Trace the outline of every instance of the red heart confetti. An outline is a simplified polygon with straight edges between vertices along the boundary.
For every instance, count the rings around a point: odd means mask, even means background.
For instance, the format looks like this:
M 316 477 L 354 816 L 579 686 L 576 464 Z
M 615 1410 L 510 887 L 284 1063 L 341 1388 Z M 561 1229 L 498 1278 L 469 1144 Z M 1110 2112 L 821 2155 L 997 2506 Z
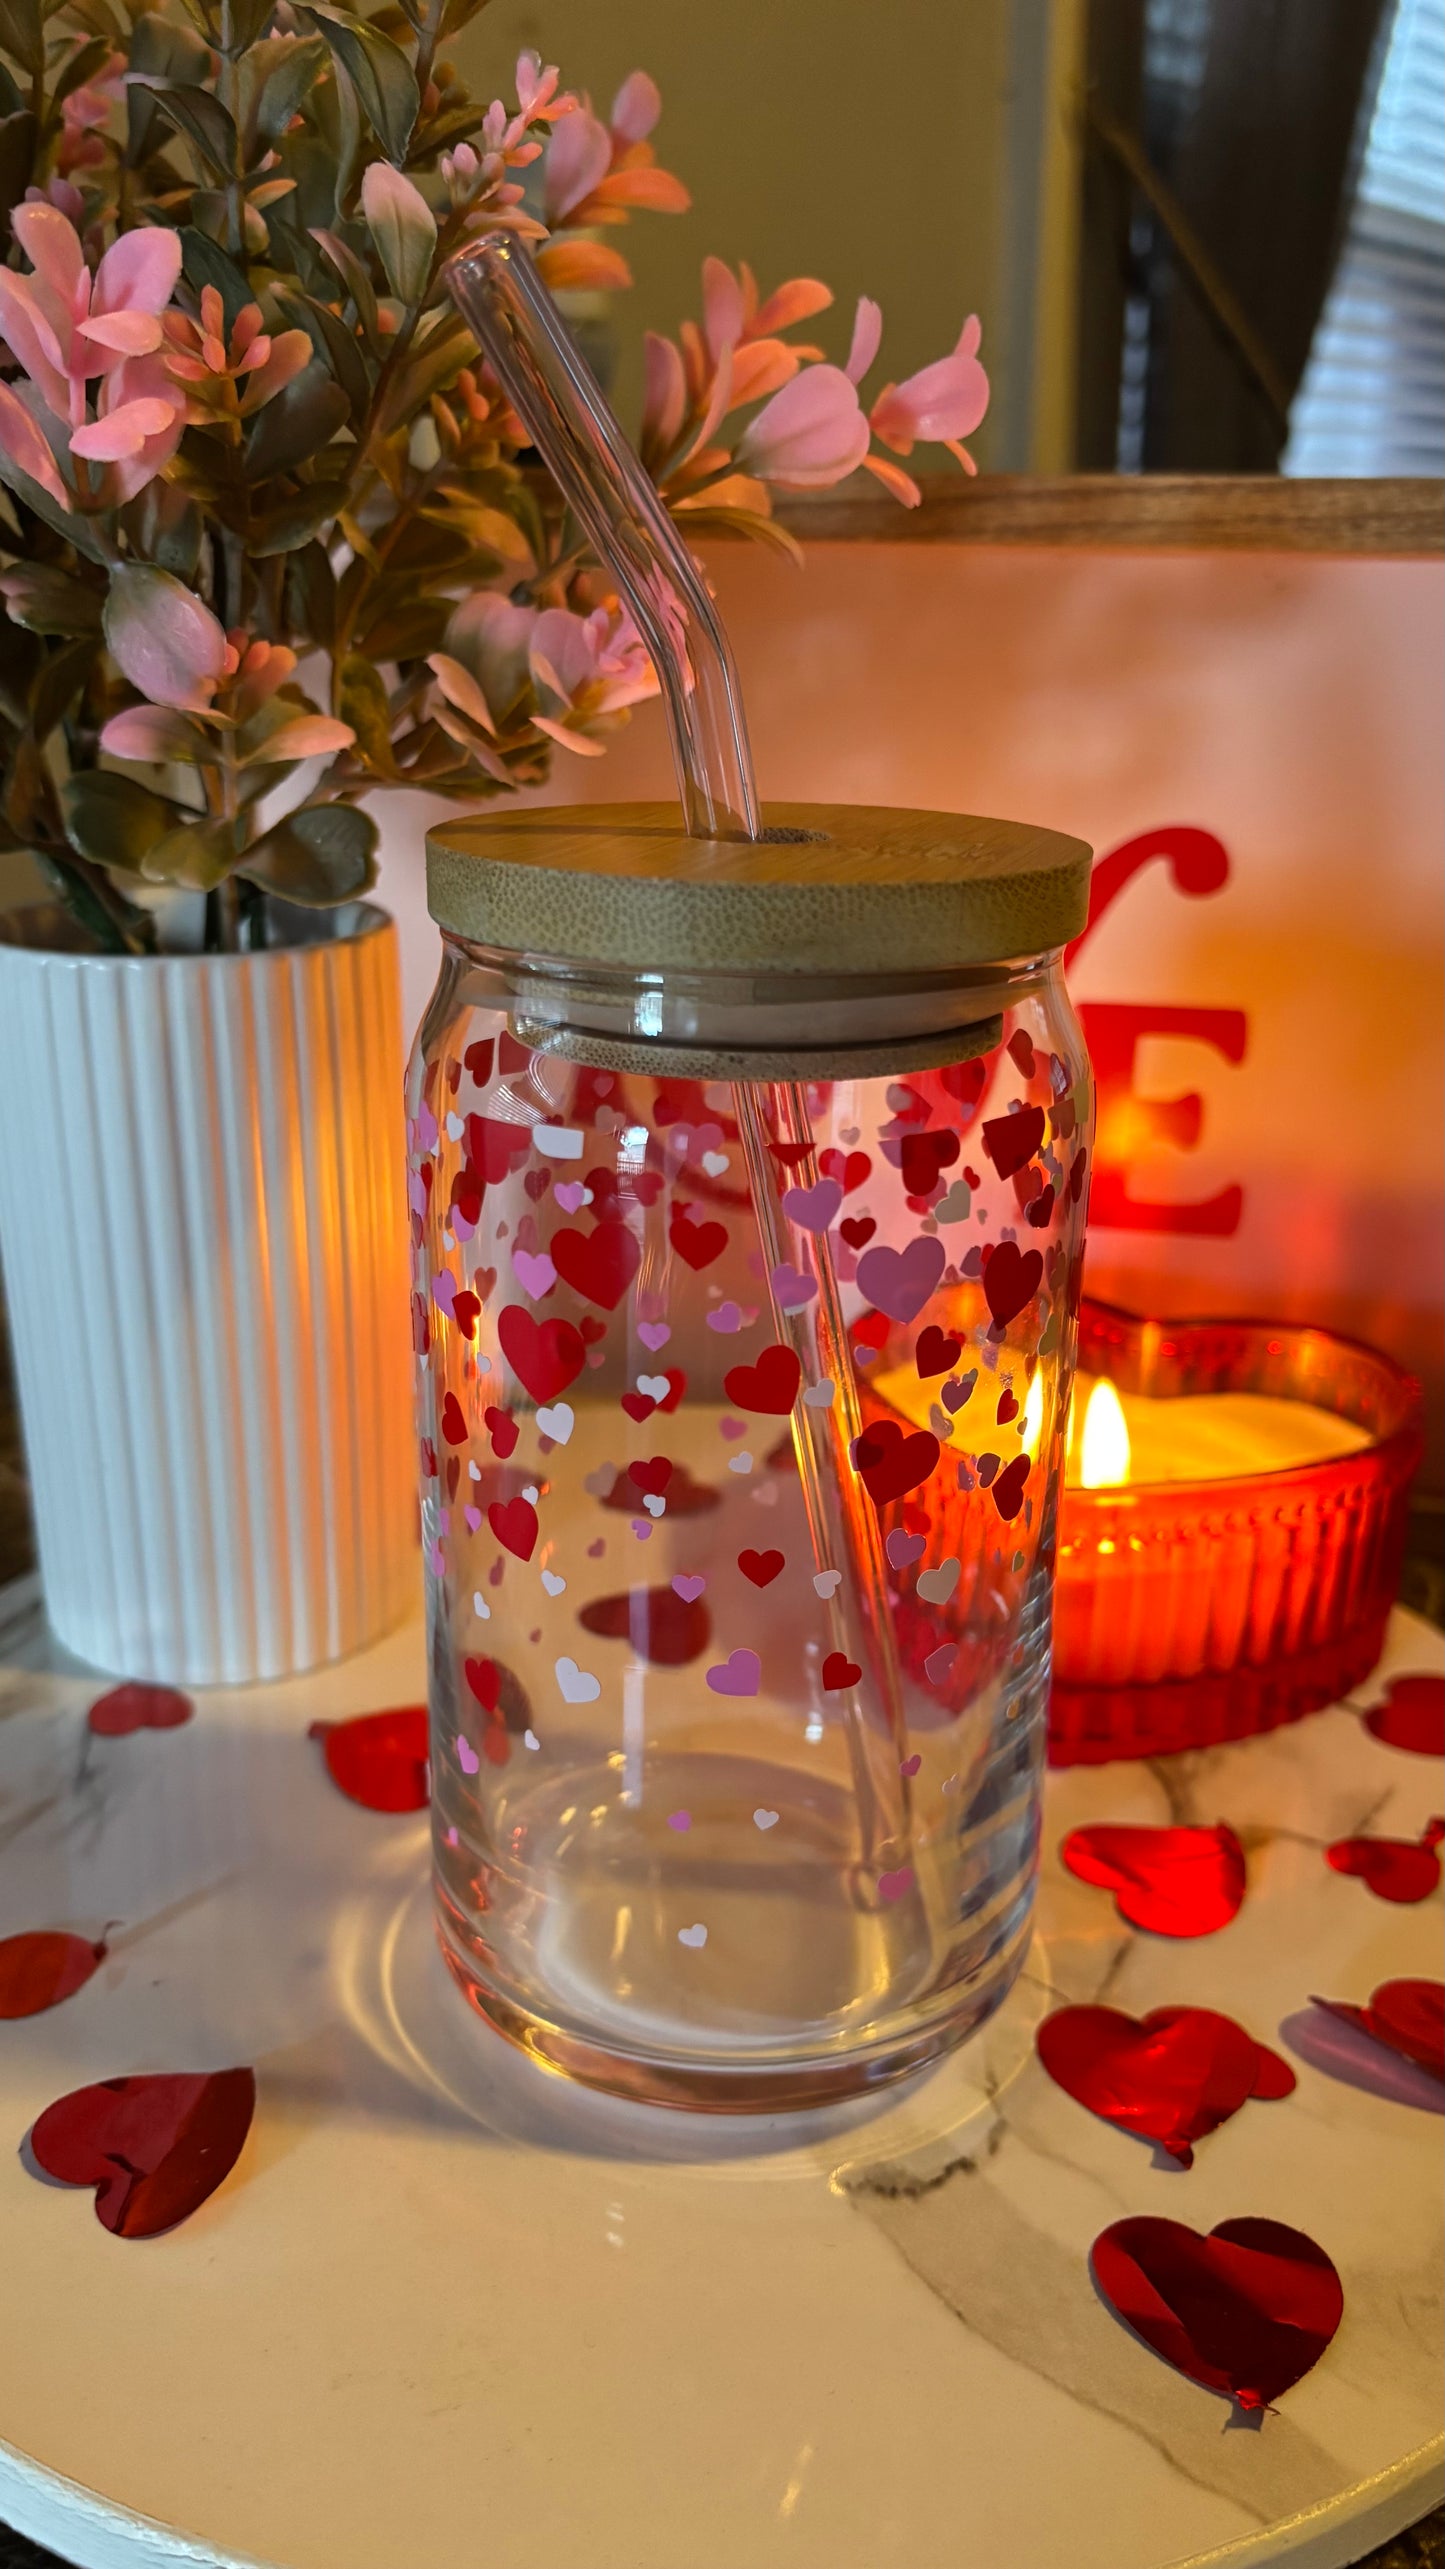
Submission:
M 798 1142 L 770 1142 L 767 1146 L 770 1154 L 783 1169 L 791 1171 L 803 1165 L 811 1154 L 814 1145 L 810 1140 Z
M 1335 1841 L 1325 1850 L 1327 1863 L 1337 1872 L 1361 1878 L 1376 1896 L 1404 1906 L 1425 1900 L 1440 1885 L 1441 1863 L 1437 1850 L 1445 1838 L 1445 1819 L 1434 1818 L 1417 1841 L 1359 1836 Z
M 1385 2046 L 1445 2083 L 1445 1982 L 1405 1977 L 1377 1986 L 1366 2007 L 1316 1997 L 1311 2002 Z
M 636 1423 L 641 1424 L 659 1407 L 653 1396 L 636 1391 L 628 1391 L 621 1395 L 620 1404 L 628 1416 Z
M 775 1342 L 762 1349 L 755 1363 L 734 1366 L 724 1374 L 724 1395 L 736 1408 L 768 1415 L 786 1415 L 793 1406 L 801 1381 L 801 1362 L 793 1350 Z
M 715 1489 L 694 1479 L 685 1465 L 677 1465 L 667 1486 L 667 1511 L 670 1519 L 710 1512 L 720 1504 L 719 1495 Z M 630 1466 L 619 1472 L 601 1504 L 608 1508 L 636 1514 L 639 1502 L 639 1485 L 634 1481 Z
M 558 1274 L 577 1292 L 608 1311 L 616 1308 L 640 1265 L 641 1251 L 633 1234 L 622 1222 L 600 1221 L 590 1233 L 564 1228 L 553 1234 L 549 1250 Z
M 725 1251 L 728 1236 L 725 1225 L 717 1221 L 693 1222 L 689 1208 L 680 1205 L 673 1208 L 669 1229 L 671 1247 L 694 1271 L 701 1271 L 713 1263 Z
M 427 1706 L 420 1704 L 387 1709 L 336 1723 L 312 1722 L 307 1735 L 322 1742 L 326 1770 L 343 1794 L 366 1809 L 392 1814 L 425 1808 L 428 1801 L 429 1724 Z
M 548 1402 L 569 1385 L 583 1369 L 586 1353 L 583 1335 L 565 1319 L 539 1322 L 519 1305 L 507 1305 L 498 1320 L 498 1337 L 506 1362 L 535 1401 Z
M 709 1645 L 712 1629 L 710 1615 L 701 1598 L 683 1599 L 666 1586 L 624 1592 L 590 1602 L 577 1617 L 583 1628 L 593 1635 L 627 1641 L 634 1653 L 657 1667 L 676 1667 L 690 1663 Z
M 938 1440 L 929 1430 L 907 1432 L 895 1421 L 885 1420 L 869 1425 L 854 1441 L 851 1458 L 865 1487 L 879 1510 L 929 1478 L 937 1462 L 940 1450 Z
M 1000 1517 L 1008 1523 L 1017 1517 L 1023 1504 L 1027 1480 L 1032 1467 L 1031 1457 L 1023 1451 L 992 1478 L 990 1484 L 991 1495 Z
M 1227 2015 L 1192 2007 L 1154 2009 L 1140 2021 L 1108 2006 L 1071 2006 L 1056 2011 L 1037 2029 L 1036 2046 L 1046 2071 L 1070 2096 L 1109 2123 L 1156 2143 L 1186 2168 L 1193 2164 L 1193 2143 L 1218 2128 L 1251 2097 L 1279 2098 L 1292 2092 L 1297 2082 L 1290 2066 Z
M 214 2073 L 121 2076 L 68 2093 L 44 2110 L 29 2133 L 30 2149 L 38 2168 L 61 2184 L 96 2188 L 95 2211 L 102 2225 L 121 2238 L 153 2237 L 176 2226 L 206 2201 L 235 2166 L 250 2127 L 255 2107 L 255 2077 L 248 2067 Z
M 440 1425 L 444 1442 L 455 1448 L 464 1445 L 469 1437 L 465 1414 L 455 1393 L 449 1390 L 444 1395 Z
M 1045 1115 L 1042 1107 L 1030 1106 L 983 1123 L 982 1130 L 983 1147 L 1001 1178 L 1007 1179 L 1019 1171 L 1034 1157 L 1044 1137 Z
M 485 1087 L 491 1082 L 494 1051 L 494 1039 L 478 1039 L 467 1047 L 463 1055 L 465 1067 L 478 1087 Z
M 920 1332 L 915 1349 L 915 1367 L 920 1380 L 950 1372 L 962 1349 L 962 1340 L 930 1323 Z
M 484 1412 L 485 1423 L 489 1431 L 494 1452 L 502 1460 L 507 1459 L 515 1449 L 520 1432 L 517 1423 L 508 1411 L 489 1405 Z
M 105 1738 L 125 1737 L 144 1729 L 169 1730 L 183 1725 L 192 1719 L 195 1707 L 190 1697 L 177 1689 L 133 1680 L 113 1688 L 91 1703 L 87 1725 L 94 1736 Z
M 1420 1672 L 1391 1679 L 1382 1702 L 1365 1713 L 1365 1725 L 1372 1735 L 1387 1745 L 1418 1754 L 1445 1755 L 1445 1676 Z
M 785 1565 L 785 1555 L 781 1550 L 771 1549 L 764 1551 L 745 1549 L 737 1555 L 737 1566 L 747 1580 L 759 1589 L 764 1588 L 779 1576 Z
M 23 1931 L 0 1940 L 0 2020 L 13 2021 L 39 2014 L 59 2004 L 85 1986 L 109 1950 L 104 1940 L 94 1941 L 61 1930 Z
M 1313 2367 L 1336 2333 L 1344 2306 L 1339 2274 L 1325 2252 L 1304 2234 L 1272 2219 L 1244 2218 L 1222 2222 L 1206 2237 L 1166 2217 L 1136 2216 L 1112 2224 L 1095 2242 L 1090 2257 L 1096 2285 L 1118 2316 L 1174 2368 L 1202 2386 L 1233 2398 L 1245 2412 L 1265 2409 Z
M 1036 1295 L 1043 1276 L 1043 1256 L 1039 1250 L 1020 1251 L 1013 1241 L 1002 1241 L 995 1245 L 985 1262 L 982 1275 L 983 1288 L 995 1329 L 1003 1330 L 1023 1311 Z
M 860 1150 L 851 1151 L 846 1154 L 837 1148 L 827 1148 L 819 1154 L 818 1166 L 821 1174 L 837 1181 L 842 1186 L 845 1197 L 865 1185 L 871 1170 L 871 1162 L 868 1154 Z
M 468 1163 L 483 1186 L 500 1183 L 527 1157 L 531 1144 L 530 1127 L 475 1113 L 465 1117 L 463 1146 Z
M 877 1228 L 876 1220 L 871 1217 L 845 1217 L 838 1225 L 840 1236 L 847 1245 L 856 1251 L 861 1250 L 873 1236 Z
M 1113 1890 L 1119 1914 L 1134 1926 L 1173 1937 L 1192 1938 L 1219 1931 L 1236 1916 L 1246 1893 L 1245 1853 L 1230 1826 L 1154 1828 L 1122 1824 L 1077 1828 L 1062 1842 L 1061 1860 L 1078 1879 Z
M 498 1542 L 524 1563 L 530 1559 L 538 1537 L 539 1522 L 536 1510 L 530 1501 L 519 1495 L 507 1500 L 490 1502 L 487 1512 L 489 1525 Z
M 835 1650 L 826 1655 L 822 1665 L 821 1682 L 824 1692 L 847 1691 L 859 1683 L 862 1673 L 861 1666 L 849 1660 L 845 1653 Z
M 672 1478 L 675 1467 L 671 1460 L 662 1456 L 635 1459 L 627 1466 L 627 1476 L 638 1491 L 648 1496 L 660 1496 L 665 1493 Z

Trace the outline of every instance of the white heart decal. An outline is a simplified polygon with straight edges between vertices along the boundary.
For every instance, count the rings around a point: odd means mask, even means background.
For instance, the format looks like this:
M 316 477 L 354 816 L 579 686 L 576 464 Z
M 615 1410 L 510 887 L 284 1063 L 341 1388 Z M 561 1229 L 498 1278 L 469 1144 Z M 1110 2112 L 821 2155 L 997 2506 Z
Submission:
M 562 1656 L 555 1663 L 555 1676 L 564 1701 L 571 1705 L 593 1702 L 599 1698 L 601 1691 L 600 1678 L 579 1668 L 578 1664 L 569 1656 Z
M 759 1807 L 752 1815 L 755 1826 L 760 1830 L 765 1832 L 771 1829 L 777 1824 L 780 1814 L 776 1811 Z
M 658 1402 L 665 1400 L 672 1390 L 672 1385 L 667 1375 L 644 1374 L 637 1377 L 637 1388 L 640 1393 Z
M 536 1420 L 539 1432 L 558 1445 L 565 1445 L 570 1439 L 575 1423 L 575 1412 L 570 1404 L 560 1400 L 555 1405 L 539 1407 L 536 1413 Z
M 567 1584 L 565 1578 L 548 1570 L 543 1570 L 541 1574 L 541 1582 L 547 1595 L 554 1598 L 564 1592 Z
M 678 1931 L 678 1941 L 688 1949 L 698 1950 L 707 1944 L 708 1931 L 705 1925 L 698 1923 Z
M 958 1558 L 951 1558 L 942 1564 L 919 1575 L 916 1584 L 917 1594 L 930 1604 L 943 1605 L 948 1601 L 957 1585 L 961 1574 L 961 1566 Z

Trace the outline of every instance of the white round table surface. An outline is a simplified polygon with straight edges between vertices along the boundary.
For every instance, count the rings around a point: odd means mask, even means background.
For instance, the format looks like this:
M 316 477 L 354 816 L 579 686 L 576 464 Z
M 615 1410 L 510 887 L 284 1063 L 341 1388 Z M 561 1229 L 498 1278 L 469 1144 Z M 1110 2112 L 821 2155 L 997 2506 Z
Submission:
M 976 2041 L 902 2090 L 804 2118 L 722 2120 L 623 2106 L 538 2070 L 472 2017 L 446 1978 L 429 1927 L 426 1818 L 364 1812 L 331 1785 L 307 1726 L 421 1695 L 419 1630 L 333 1669 L 263 1689 L 202 1694 L 186 1728 L 97 1741 L 84 1716 L 105 1682 L 58 1661 L 33 1608 L 13 1596 L 0 1641 L 0 1931 L 112 1928 L 109 1958 L 76 1997 L 0 2033 L 0 2516 L 86 2569 L 262 2563 L 268 2569 L 1158 2569 L 1289 2561 L 1336 2569 L 1422 2514 L 1442 2493 L 1439 2104 L 1421 2073 L 1365 2082 L 1311 2055 L 1310 1993 L 1362 2002 L 1386 1978 L 1440 1971 L 1440 1900 L 1395 1907 L 1324 1863 L 1323 1844 L 1355 1830 L 1414 1837 L 1441 1801 L 1440 1762 L 1384 1747 L 1346 1707 L 1230 1749 L 1050 1777 L 1038 1933 L 1024 1979 Z M 1316 2368 L 1255 2424 L 1174 2372 L 1122 2327 L 1090 2282 L 1091 2241 L 1128 2213 L 1166 2213 L 1202 2230 L 1241 2214 L 1285 2220 L 1319 2240 L 1344 2279 L 1344 2322 Z M 254 2064 L 258 2112 L 234 2173 L 195 2215 L 164 2238 L 125 2242 L 99 2226 L 89 2194 L 36 2179 L 20 2147 L 41 2108 L 70 2089 L 120 2072 L 218 2068 Z M 1287 2101 L 1248 2104 L 1180 2170 L 1071 2101 L 1041 2070 L 1032 2031 L 1049 2005 L 1101 1997 L 1135 2014 L 1166 2003 L 1218 2006 L 1291 2055 L 1300 2084 Z M 1186 1943 L 1135 1932 L 1057 1860 L 1061 1836 L 1086 1821 L 1230 1821 L 1248 1850 L 1249 1897 L 1225 1931 Z M 1402 1613 L 1364 1702 L 1396 1671 L 1445 1666 L 1441 1637 Z

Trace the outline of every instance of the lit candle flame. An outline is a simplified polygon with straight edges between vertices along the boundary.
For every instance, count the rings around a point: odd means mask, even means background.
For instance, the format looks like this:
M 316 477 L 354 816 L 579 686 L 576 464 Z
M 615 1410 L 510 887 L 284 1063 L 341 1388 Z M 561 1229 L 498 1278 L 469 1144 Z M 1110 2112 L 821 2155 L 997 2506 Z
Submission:
M 1044 1417 L 1044 1394 L 1042 1369 L 1036 1370 L 1029 1388 L 1024 1409 L 1021 1430 L 1022 1444 L 1032 1459 L 1037 1459 Z
M 1131 1460 L 1130 1439 L 1123 1408 L 1113 1384 L 1101 1376 L 1090 1393 L 1083 1421 L 1078 1482 L 1085 1488 L 1116 1486 L 1129 1481 Z

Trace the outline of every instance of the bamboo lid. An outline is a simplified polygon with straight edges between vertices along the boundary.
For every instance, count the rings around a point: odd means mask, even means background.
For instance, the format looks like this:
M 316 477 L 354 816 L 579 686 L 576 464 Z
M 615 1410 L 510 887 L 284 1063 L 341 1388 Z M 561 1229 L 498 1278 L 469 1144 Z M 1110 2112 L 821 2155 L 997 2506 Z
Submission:
M 1085 925 L 1091 850 L 1072 836 L 1002 820 L 883 807 L 779 803 L 764 806 L 765 839 L 755 842 L 689 838 L 674 803 L 516 809 L 494 817 L 446 821 L 427 833 L 428 909 L 444 930 L 488 947 L 626 968 L 762 970 L 772 974 L 942 972 L 1039 955 L 1066 943 Z

